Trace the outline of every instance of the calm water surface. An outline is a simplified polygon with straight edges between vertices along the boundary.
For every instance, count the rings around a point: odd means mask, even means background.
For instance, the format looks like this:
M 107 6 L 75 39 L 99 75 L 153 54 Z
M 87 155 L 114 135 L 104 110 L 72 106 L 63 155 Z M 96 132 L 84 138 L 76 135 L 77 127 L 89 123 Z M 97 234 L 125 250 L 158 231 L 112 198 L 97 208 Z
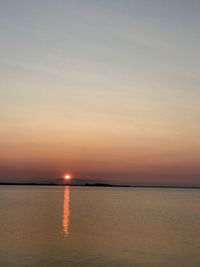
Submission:
M 122 188 L 53 187 L 23 186 L 0 186 L 0 267 L 31 266 L 37 267 L 66 266 L 109 267 L 113 266 L 164 267 L 200 267 L 200 190 L 170 189 L 144 189 Z

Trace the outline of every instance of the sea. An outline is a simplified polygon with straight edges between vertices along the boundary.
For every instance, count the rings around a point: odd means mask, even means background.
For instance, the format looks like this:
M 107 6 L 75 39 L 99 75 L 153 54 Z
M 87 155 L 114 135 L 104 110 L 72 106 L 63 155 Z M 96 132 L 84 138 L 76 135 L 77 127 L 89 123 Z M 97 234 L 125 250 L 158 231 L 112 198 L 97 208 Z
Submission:
M 140 188 L 100 187 L 38 186 L 6 186 L 0 186 L 0 267 L 50 267 L 54 266 L 81 267 L 177 267 L 200 267 L 200 189 Z

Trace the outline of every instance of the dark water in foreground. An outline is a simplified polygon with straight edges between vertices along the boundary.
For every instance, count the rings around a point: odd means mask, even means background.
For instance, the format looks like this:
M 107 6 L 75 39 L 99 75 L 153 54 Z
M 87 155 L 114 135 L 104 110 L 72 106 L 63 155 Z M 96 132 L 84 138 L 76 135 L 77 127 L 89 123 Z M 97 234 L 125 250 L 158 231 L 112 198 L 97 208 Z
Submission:
M 51 187 L 17 186 L 0 186 L 0 267 L 31 266 L 37 267 L 66 266 L 109 267 L 113 266 L 160 267 L 200 267 L 200 190 L 182 189 L 144 189 L 122 188 Z

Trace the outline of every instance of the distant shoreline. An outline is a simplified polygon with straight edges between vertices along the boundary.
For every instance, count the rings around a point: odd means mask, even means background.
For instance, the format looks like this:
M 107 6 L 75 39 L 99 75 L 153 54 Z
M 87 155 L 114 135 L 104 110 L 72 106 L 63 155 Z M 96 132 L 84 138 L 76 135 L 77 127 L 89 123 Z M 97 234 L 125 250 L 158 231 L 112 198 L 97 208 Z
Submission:
M 0 183 L 0 186 L 5 185 L 25 186 L 63 186 L 82 187 L 114 187 L 137 188 L 165 188 L 174 189 L 178 188 L 183 189 L 200 189 L 200 186 L 183 186 L 175 185 L 177 186 L 171 185 L 172 186 L 165 185 L 167 186 L 159 185 L 117 185 L 100 183 L 88 184 L 90 183 L 80 184 L 72 184 L 68 183 L 63 184 L 49 183 Z

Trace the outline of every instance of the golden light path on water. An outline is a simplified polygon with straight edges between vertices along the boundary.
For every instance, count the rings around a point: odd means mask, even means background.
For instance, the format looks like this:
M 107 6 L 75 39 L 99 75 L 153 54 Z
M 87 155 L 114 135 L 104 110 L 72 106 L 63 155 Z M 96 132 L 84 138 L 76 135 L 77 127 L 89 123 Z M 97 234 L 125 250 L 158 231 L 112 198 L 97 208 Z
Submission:
M 65 239 L 68 236 L 69 232 L 69 226 L 70 210 L 70 191 L 69 186 L 65 186 L 64 189 L 64 195 L 63 212 L 62 224 L 64 236 Z

